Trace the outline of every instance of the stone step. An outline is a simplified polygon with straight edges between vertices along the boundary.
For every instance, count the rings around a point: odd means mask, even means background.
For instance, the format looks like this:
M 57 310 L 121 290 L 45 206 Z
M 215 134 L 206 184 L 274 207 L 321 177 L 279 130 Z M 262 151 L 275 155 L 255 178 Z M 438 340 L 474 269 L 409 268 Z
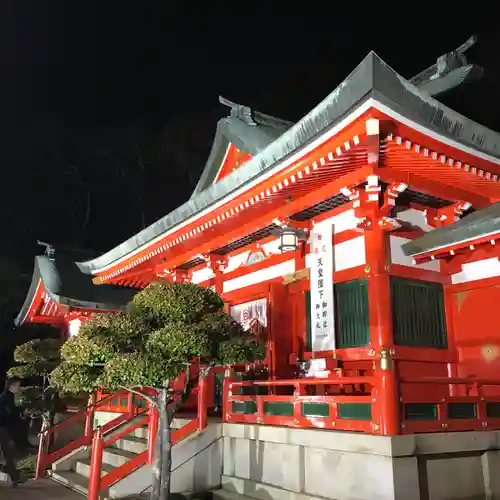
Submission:
M 61 471 L 57 472 L 53 471 L 49 471 L 49 476 L 55 481 L 61 484 L 86 497 L 88 493 L 88 478 L 80 475 L 75 472 L 71 471 Z
M 139 454 L 147 450 L 148 443 L 147 439 L 130 435 L 127 436 L 117 441 L 110 446 L 110 448 L 117 448 L 122 450 L 131 452 Z
M 255 500 L 255 497 L 250 497 L 246 495 L 240 494 L 235 492 L 222 489 L 212 491 L 213 500 Z
M 143 426 L 136 429 L 127 435 L 127 437 L 136 437 L 142 439 L 146 439 L 147 441 L 148 434 L 148 430 L 147 426 Z
M 89 459 L 77 461 L 73 466 L 74 470 L 72 471 L 88 479 L 90 476 L 90 469 L 91 471 L 90 462 L 90 457 Z M 111 465 L 106 463 L 102 463 L 101 472 L 101 477 L 112 471 L 115 467 Z
M 103 464 L 110 465 L 114 467 L 118 467 L 124 464 L 129 461 L 133 458 L 137 456 L 137 453 L 132 452 L 124 450 L 117 448 L 110 447 L 103 450 L 103 456 L 102 460 Z

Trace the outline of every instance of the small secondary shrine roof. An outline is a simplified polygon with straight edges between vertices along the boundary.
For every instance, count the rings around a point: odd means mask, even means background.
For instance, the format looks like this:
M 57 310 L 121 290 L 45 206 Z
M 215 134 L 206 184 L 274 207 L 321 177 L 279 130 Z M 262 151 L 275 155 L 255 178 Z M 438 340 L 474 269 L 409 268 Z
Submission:
M 407 256 L 417 257 L 420 255 L 434 253 L 440 250 L 446 251 L 449 247 L 464 246 L 471 244 L 477 240 L 490 238 L 500 233 L 500 203 L 494 203 L 489 207 L 475 212 L 450 225 L 431 231 L 422 237 L 402 245 L 403 250 Z
M 209 186 L 208 177 L 189 201 L 150 226 L 101 256 L 78 264 L 83 272 L 93 274 L 102 272 L 135 254 L 174 230 L 190 219 L 230 199 L 253 183 L 269 176 L 276 167 L 294 153 L 312 142 L 321 135 L 337 127 L 345 119 L 357 113 L 361 114 L 370 107 L 376 108 L 401 122 L 406 123 L 437 139 L 444 139 L 456 144 L 465 151 L 500 165 L 500 135 L 448 108 L 398 74 L 372 51 L 345 80 L 319 104 L 299 121 L 244 164 L 216 183 Z
M 53 257 L 45 255 L 35 257 L 34 269 L 31 284 L 23 306 L 15 320 L 15 324 L 21 324 L 28 314 L 40 284 L 53 301 L 60 305 L 74 308 L 104 310 L 123 310 L 137 291 L 113 285 L 106 285 L 98 286 L 93 284 L 91 277 L 81 272 L 75 262 L 89 256 L 87 252 L 57 250 Z

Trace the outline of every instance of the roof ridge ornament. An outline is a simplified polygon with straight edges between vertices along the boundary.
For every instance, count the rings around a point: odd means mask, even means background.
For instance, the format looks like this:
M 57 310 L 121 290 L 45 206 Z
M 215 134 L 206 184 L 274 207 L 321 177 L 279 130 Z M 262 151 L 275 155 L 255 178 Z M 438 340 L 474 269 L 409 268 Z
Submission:
M 51 244 L 43 242 L 39 240 L 37 240 L 37 244 L 46 248 L 45 249 L 44 255 L 48 257 L 52 261 L 55 257 L 55 249 Z
M 467 81 L 481 78 L 483 75 L 483 68 L 473 64 L 468 64 L 465 52 L 477 42 L 477 36 L 474 35 L 456 49 L 438 57 L 436 63 L 429 67 L 410 79 L 410 82 L 419 88 L 425 91 L 432 96 L 436 96 L 458 86 Z
M 252 126 L 256 126 L 258 125 L 253 116 L 253 111 L 250 107 L 238 104 L 231 101 L 219 95 L 219 102 L 224 105 L 231 109 L 231 116 L 235 117 L 241 120 L 248 125 Z

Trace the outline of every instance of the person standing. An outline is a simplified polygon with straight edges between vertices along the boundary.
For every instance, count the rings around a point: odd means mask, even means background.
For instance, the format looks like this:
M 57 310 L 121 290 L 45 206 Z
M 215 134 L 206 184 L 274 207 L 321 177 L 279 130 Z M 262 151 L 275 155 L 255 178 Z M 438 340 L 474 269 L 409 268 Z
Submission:
M 16 466 L 16 453 L 14 443 L 15 437 L 17 436 L 22 424 L 20 413 L 15 403 L 15 395 L 20 391 L 21 385 L 21 380 L 15 376 L 7 380 L 5 391 L 0 396 L 0 448 L 3 454 L 6 464 L 4 470 L 10 477 L 14 486 L 20 483 L 20 473 Z

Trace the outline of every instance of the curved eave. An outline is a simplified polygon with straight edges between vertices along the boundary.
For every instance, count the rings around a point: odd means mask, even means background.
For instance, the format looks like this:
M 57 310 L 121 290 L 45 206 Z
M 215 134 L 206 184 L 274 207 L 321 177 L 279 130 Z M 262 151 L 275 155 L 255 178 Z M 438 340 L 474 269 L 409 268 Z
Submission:
M 474 238 L 444 247 L 413 256 L 415 263 L 421 263 L 429 261 L 442 259 L 457 255 L 468 254 L 482 248 L 488 247 L 496 245 L 500 245 L 500 231 L 496 231 L 496 232 L 476 238 Z
M 496 165 L 500 164 L 500 135 L 448 108 L 417 88 L 394 71 L 372 52 L 363 61 L 327 98 L 279 138 L 242 166 L 217 183 L 206 189 L 180 207 L 136 235 L 96 259 L 78 264 L 82 271 L 89 274 L 102 274 L 121 265 L 124 260 L 134 256 L 146 248 L 205 212 L 244 191 L 246 186 L 270 175 L 296 151 L 314 141 L 317 137 L 336 126 L 348 113 L 353 111 L 364 102 L 373 99 L 373 106 L 401 121 L 405 121 L 438 139 L 443 138 L 456 147 Z
M 122 302 L 112 302 L 114 301 L 103 302 L 98 300 L 91 301 L 68 296 L 68 295 L 61 293 L 61 277 L 57 274 L 55 265 L 45 256 L 36 257 L 30 286 L 22 307 L 14 321 L 16 326 L 23 324 L 30 315 L 37 308 L 44 293 L 58 305 L 73 309 L 108 311 L 122 311 L 126 310 L 127 305 Z M 125 290 L 117 290 L 122 296 Z M 97 290 L 102 293 L 102 286 Z M 90 281 L 90 277 L 86 276 L 84 277 Z
M 33 273 L 32 278 L 29 289 L 22 306 L 17 316 L 15 317 L 14 322 L 15 326 L 21 326 L 26 320 L 29 316 L 31 311 L 36 308 L 38 304 L 42 294 L 44 290 L 43 284 L 39 273 L 36 267 Z
M 500 233 L 500 203 L 496 203 L 485 209 L 477 211 L 450 225 L 431 231 L 422 237 L 404 244 L 402 248 L 405 254 L 413 258 L 417 261 L 429 260 L 441 256 L 447 256 L 454 252 L 471 246 L 475 246 L 497 240 Z

